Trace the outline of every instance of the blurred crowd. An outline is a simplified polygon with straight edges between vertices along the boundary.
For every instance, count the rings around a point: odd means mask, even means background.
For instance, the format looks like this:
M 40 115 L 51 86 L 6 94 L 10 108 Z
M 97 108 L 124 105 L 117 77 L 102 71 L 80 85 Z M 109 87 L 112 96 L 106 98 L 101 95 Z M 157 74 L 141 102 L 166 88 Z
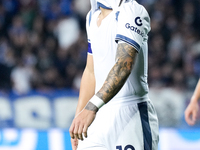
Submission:
M 87 54 L 87 39 L 85 31 L 85 17 L 90 7 L 89 1 L 81 0 L 6 0 L 1 0 L 0 3 L 0 90 L 11 90 L 20 94 L 24 94 L 32 90 L 47 90 L 57 88 L 72 88 L 78 91 L 81 75 L 85 66 Z
M 7 91 L 11 90 L 20 94 L 26 93 L 32 90 L 43 90 L 68 88 L 78 90 L 80 85 L 81 76 L 86 63 L 87 51 L 87 38 L 85 28 L 85 17 L 90 8 L 90 0 L 1 0 L 0 3 L 0 90 Z M 139 0 L 137 1 L 146 7 L 151 17 L 151 25 L 152 29 L 149 35 L 149 76 L 148 78 L 150 87 L 172 87 L 183 90 L 193 90 L 200 75 L 200 0 Z
M 150 5 L 144 4 L 146 5 L 151 18 L 151 25 L 152 29 L 149 38 L 149 82 L 150 86 L 159 87 L 173 87 L 177 89 L 184 90 L 193 90 L 197 83 L 198 79 L 200 76 L 200 0 L 158 0 Z

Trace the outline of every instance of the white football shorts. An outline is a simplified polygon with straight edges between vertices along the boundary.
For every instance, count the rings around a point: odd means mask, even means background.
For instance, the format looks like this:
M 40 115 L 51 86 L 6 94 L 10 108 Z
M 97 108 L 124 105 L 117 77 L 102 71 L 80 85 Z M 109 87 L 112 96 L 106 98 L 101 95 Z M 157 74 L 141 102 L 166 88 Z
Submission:
M 157 147 L 159 139 L 159 134 L 158 121 L 156 113 L 151 101 L 145 101 L 138 103 L 133 103 L 128 105 L 126 104 L 107 104 L 102 107 L 98 112 L 94 121 L 88 129 L 88 137 L 81 141 L 79 139 L 78 150 L 157 150 Z

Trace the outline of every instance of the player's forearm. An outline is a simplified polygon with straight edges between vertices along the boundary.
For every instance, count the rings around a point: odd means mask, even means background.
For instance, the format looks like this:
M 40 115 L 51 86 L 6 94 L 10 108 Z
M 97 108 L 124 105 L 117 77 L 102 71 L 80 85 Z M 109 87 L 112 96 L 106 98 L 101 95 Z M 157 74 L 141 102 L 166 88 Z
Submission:
M 130 74 L 134 63 L 137 52 L 136 51 L 134 48 L 127 44 L 123 43 L 118 45 L 117 55 L 116 58 L 117 60 L 114 66 L 109 73 L 105 82 L 103 85 L 103 87 L 98 91 L 96 95 L 100 98 L 106 103 L 114 97 L 120 90 L 123 86 Z
M 91 72 L 86 68 L 84 71 L 81 81 L 81 83 L 79 95 L 79 99 L 76 111 L 76 115 L 84 108 L 90 99 L 95 93 L 95 80 L 94 73 Z
M 100 98 L 106 103 L 111 99 L 117 94 L 124 84 L 130 73 L 130 69 L 129 69 L 125 66 L 121 66 L 119 62 L 117 62 L 110 72 L 102 88 L 98 91 L 96 95 Z
M 197 102 L 200 98 L 200 78 L 196 86 L 195 90 L 191 99 L 191 101 L 193 101 Z

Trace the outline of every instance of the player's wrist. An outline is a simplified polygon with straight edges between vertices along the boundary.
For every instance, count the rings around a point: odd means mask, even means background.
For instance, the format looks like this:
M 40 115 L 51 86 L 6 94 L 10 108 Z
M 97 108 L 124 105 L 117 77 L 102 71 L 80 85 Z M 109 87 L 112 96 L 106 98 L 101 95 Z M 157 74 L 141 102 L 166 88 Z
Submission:
M 103 100 L 98 97 L 99 96 L 94 95 L 89 101 L 86 106 L 85 109 L 95 111 L 96 112 L 105 104 Z
M 105 103 L 102 99 L 95 95 L 89 100 L 89 101 L 95 105 L 99 110 Z
M 191 99 L 191 103 L 197 103 L 198 101 L 198 97 L 197 97 L 193 95 Z

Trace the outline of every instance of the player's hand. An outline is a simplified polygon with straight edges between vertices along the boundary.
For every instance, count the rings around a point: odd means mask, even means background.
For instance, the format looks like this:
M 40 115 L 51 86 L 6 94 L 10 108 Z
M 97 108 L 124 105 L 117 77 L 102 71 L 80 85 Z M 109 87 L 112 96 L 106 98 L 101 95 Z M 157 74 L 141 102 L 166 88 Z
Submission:
M 77 150 L 78 144 L 78 139 L 71 139 L 72 150 Z
M 83 109 L 84 110 L 80 112 L 74 119 L 71 126 L 69 131 L 70 133 L 70 135 L 72 139 L 76 139 L 83 140 L 83 134 L 85 138 L 86 136 L 87 138 L 87 132 L 88 128 L 91 124 L 95 118 L 96 114 L 96 112 L 94 111 Z
M 187 107 L 185 111 L 185 119 L 189 126 L 190 125 L 194 125 L 196 121 L 197 117 L 197 114 L 199 110 L 198 102 L 196 101 L 191 101 Z

